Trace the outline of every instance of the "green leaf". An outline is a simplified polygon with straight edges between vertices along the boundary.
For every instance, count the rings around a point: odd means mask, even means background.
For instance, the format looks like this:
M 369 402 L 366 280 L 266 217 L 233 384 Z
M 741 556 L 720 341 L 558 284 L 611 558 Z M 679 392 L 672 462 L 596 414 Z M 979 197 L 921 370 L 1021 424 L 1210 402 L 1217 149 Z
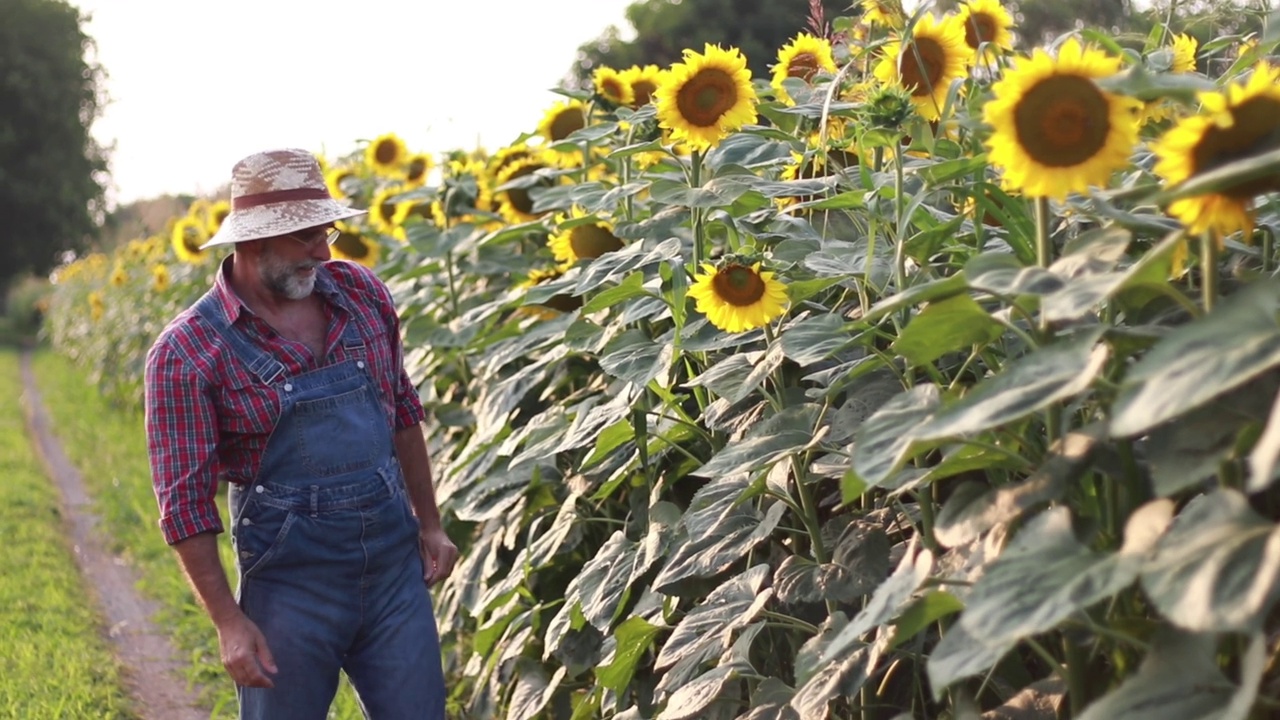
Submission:
M 1256 442 L 1248 458 L 1250 471 L 1246 488 L 1252 494 L 1269 488 L 1276 478 L 1276 469 L 1280 462 L 1280 397 L 1272 400 L 1271 410 L 1263 433 Z
M 601 369 L 613 376 L 632 383 L 638 387 L 643 387 L 656 378 L 663 378 L 659 383 L 666 386 L 665 378 L 670 371 L 673 360 L 673 349 L 670 343 L 656 342 L 648 334 L 632 328 L 618 335 L 605 347 L 605 353 L 599 360 Z
M 971 541 L 998 524 L 1012 521 L 1034 506 L 1060 498 L 1069 484 L 1081 475 L 1089 463 L 1102 431 L 1097 425 L 1091 430 L 1069 433 L 1051 447 L 1045 463 L 1029 477 L 1011 484 L 988 489 L 976 483 L 967 483 L 957 487 L 938 514 L 934 534 L 939 542 L 949 547 L 956 547 Z
M 515 505 L 530 487 L 539 468 L 536 464 L 525 464 L 511 470 L 492 473 L 481 483 L 469 489 L 462 499 L 453 504 L 452 509 L 459 519 L 469 522 L 480 522 L 500 517 L 508 509 Z
M 814 438 L 814 428 L 819 411 L 818 405 L 808 404 L 788 406 L 781 412 L 756 426 L 740 441 L 728 444 L 693 474 L 703 477 L 717 477 L 730 476 L 763 468 L 790 454 L 807 446 Z
M 1102 334 L 1101 328 L 1080 332 L 1076 337 L 1041 348 L 1006 365 L 999 374 L 983 380 L 962 399 L 945 407 L 928 420 L 910 429 L 902 442 L 942 440 L 993 428 L 1022 418 L 1051 404 L 1073 396 L 1087 389 L 1104 365 L 1109 355 L 1107 345 L 1098 342 Z
M 658 715 L 656 720 L 703 720 L 710 716 L 709 707 L 720 697 L 724 690 L 739 678 L 740 669 L 732 665 L 727 665 L 714 668 L 682 686 L 672 695 L 664 709 Z
M 618 422 L 630 414 L 632 401 L 639 392 L 633 388 L 620 392 L 604 403 L 579 412 L 560 442 L 556 446 L 554 452 L 558 453 L 586 446 L 599 440 L 601 432 L 607 427 Z
M 602 632 L 607 632 L 629 590 L 633 567 L 637 558 L 637 545 L 628 539 L 622 531 L 616 531 L 583 568 L 578 575 L 576 599 L 586 620 Z M 566 596 L 566 607 L 571 604 Z
M 984 345 L 997 339 L 1003 334 L 1003 327 L 968 295 L 957 295 L 938 301 L 929 303 L 921 313 L 913 318 L 892 345 L 892 349 L 916 366 L 930 363 L 948 352 L 977 345 Z
M 1178 516 L 1158 546 L 1156 554 L 1142 574 L 1142 582 L 1152 602 L 1160 612 L 1176 625 L 1190 631 L 1251 632 L 1260 628 L 1276 598 L 1277 578 L 1280 574 L 1280 527 L 1254 512 L 1245 496 L 1234 490 L 1219 490 L 1192 500 Z
M 790 326 L 781 336 L 780 340 L 782 352 L 790 359 L 803 367 L 823 360 L 847 346 L 853 341 L 853 337 L 847 330 L 846 322 L 836 313 L 822 313 L 804 319 Z
M 1173 330 L 1128 372 L 1113 408 L 1112 435 L 1118 437 L 1138 435 L 1243 384 L 1280 363 L 1280 328 L 1275 312 L 1280 304 L 1280 281 L 1266 278 L 1226 298 L 1211 314 Z
M 910 433 L 930 420 L 940 404 L 938 386 L 931 384 L 921 384 L 894 397 L 863 423 L 857 432 L 853 460 L 853 469 L 869 487 L 877 487 L 888 479 L 908 457 L 912 445 Z
M 724 571 L 747 555 L 753 548 L 772 534 L 787 509 L 784 503 L 774 502 L 763 515 L 755 510 L 742 509 L 727 515 L 714 525 L 714 530 L 698 539 L 679 544 L 675 553 L 653 581 L 653 589 L 668 594 L 674 594 L 677 584 L 683 580 L 695 577 L 712 577 Z
M 772 590 L 762 590 L 769 575 L 769 566 L 761 564 L 755 566 L 718 587 L 679 621 L 656 658 L 654 670 L 663 670 L 690 656 L 712 657 L 724 652 L 730 645 L 731 632 L 750 623 L 772 595 Z
M 968 282 L 961 272 L 949 277 L 913 286 L 902 292 L 878 302 L 869 309 L 863 320 L 868 323 L 873 323 L 893 312 L 923 302 L 930 302 L 966 292 L 968 288 Z
M 1112 692 L 1089 705 L 1078 720 L 1111 720 L 1117 718 L 1128 720 L 1246 720 L 1254 704 L 1266 662 L 1266 642 L 1260 634 L 1252 636 L 1240 664 L 1241 683 L 1238 687 L 1221 672 L 1217 658 L 1217 638 L 1211 634 L 1195 634 L 1166 631 L 1157 636 L 1138 671 Z
M 789 555 L 777 569 L 774 579 L 774 587 L 780 600 L 787 604 L 814 603 L 830 601 L 844 603 L 873 592 L 884 579 L 888 571 L 890 547 L 887 537 L 879 526 L 858 522 L 849 522 L 843 521 L 845 527 L 836 541 L 830 562 L 820 564 L 809 558 L 799 555 Z M 823 529 L 825 536 L 830 525 L 838 524 L 842 521 L 838 518 L 830 521 Z
M 567 667 L 560 667 L 549 681 L 541 665 L 530 660 L 520 662 L 516 675 L 515 687 L 512 693 L 506 716 L 510 720 L 530 720 L 536 716 L 544 709 L 568 671 Z
M 700 386 L 706 387 L 719 397 L 730 403 L 735 403 L 751 395 L 775 369 L 781 365 L 783 358 L 781 349 L 774 345 L 766 351 L 747 352 L 728 356 L 686 384 L 693 387 Z
M 984 253 L 975 257 L 965 265 L 964 272 L 971 288 L 1010 298 L 1022 295 L 1033 295 L 1040 296 L 1056 292 L 1062 289 L 1065 284 L 1064 279 L 1045 269 L 1035 266 L 1024 266 L 1015 256 L 992 253 Z
M 951 625 L 929 655 L 926 662 L 926 669 L 934 700 L 941 699 L 948 687 L 957 680 L 978 674 L 995 665 L 1002 657 L 1016 646 L 1016 640 L 1009 639 L 994 643 L 988 643 L 975 638 L 959 623 Z
M 643 618 L 634 615 L 619 625 L 614 634 L 616 642 L 616 649 L 613 661 L 596 669 L 596 677 L 599 684 L 617 693 L 623 693 L 626 687 L 630 684 L 640 660 L 647 654 L 657 635 L 665 630 L 663 627 L 651 624 Z
M 646 278 L 643 272 L 633 272 L 626 277 L 621 284 L 602 291 L 594 296 L 582 308 L 582 314 L 590 314 L 610 307 L 631 298 L 649 294 L 642 286 Z
M 891 648 L 895 648 L 913 638 L 920 632 L 931 626 L 940 619 L 961 612 L 965 604 L 948 591 L 930 591 L 913 601 L 893 623 L 895 628 Z

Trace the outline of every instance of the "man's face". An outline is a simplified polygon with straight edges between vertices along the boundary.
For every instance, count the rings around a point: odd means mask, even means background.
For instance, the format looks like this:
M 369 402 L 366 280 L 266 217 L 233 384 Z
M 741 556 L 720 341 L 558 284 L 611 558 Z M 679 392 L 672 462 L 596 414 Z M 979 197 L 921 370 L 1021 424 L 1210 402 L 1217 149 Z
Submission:
M 329 228 L 313 228 L 265 242 L 259 257 L 259 273 L 265 286 L 273 293 L 292 300 L 304 299 L 314 291 L 317 266 L 329 257 L 328 245 L 324 240 Z

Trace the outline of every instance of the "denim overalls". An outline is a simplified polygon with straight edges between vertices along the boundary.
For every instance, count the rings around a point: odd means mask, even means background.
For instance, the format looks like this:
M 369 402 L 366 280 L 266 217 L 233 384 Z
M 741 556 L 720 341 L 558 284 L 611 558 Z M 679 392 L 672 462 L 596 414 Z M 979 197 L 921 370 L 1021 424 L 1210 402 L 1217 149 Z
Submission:
M 238 687 L 241 718 L 259 720 L 321 720 L 327 716 L 342 668 L 352 682 L 367 717 L 377 720 L 443 719 L 445 695 L 438 636 L 418 545 L 418 524 L 410 508 L 386 417 L 364 359 L 364 345 L 352 322 L 341 335 L 348 359 L 288 378 L 284 365 L 252 342 L 242 329 L 231 326 L 208 293 L 196 306 L 255 377 L 278 393 L 282 413 L 267 443 L 255 482 L 230 485 L 231 536 L 239 573 L 238 602 L 264 634 L 278 668 L 272 689 Z

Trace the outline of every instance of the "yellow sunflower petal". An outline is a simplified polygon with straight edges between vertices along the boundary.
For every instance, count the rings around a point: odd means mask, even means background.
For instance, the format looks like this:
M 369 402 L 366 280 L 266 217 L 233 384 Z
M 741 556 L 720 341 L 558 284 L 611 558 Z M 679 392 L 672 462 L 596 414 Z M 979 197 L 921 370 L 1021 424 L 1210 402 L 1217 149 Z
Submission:
M 1013 19 L 1008 10 L 1003 7 L 998 0 L 970 0 L 960 6 L 957 16 L 957 20 L 964 30 L 966 45 L 974 52 L 982 48 L 984 52 L 984 59 L 990 59 L 999 51 L 1011 51 L 1013 47 L 1012 33 Z
M 909 42 L 897 40 L 885 44 L 883 57 L 874 70 L 875 77 L 887 84 L 896 84 L 910 91 L 917 110 L 927 121 L 939 120 L 952 82 L 965 76 L 972 52 L 965 43 L 964 30 L 953 16 L 938 21 L 932 13 L 925 13 L 915 25 Z
M 788 105 L 795 105 L 794 101 L 787 92 L 783 84 L 787 78 L 794 77 L 809 82 L 820 72 L 835 73 L 836 69 L 831 43 L 824 38 L 819 38 L 807 33 L 801 33 L 779 50 L 777 63 L 774 67 L 771 85 L 778 99 Z
M 784 313 L 788 302 L 786 286 L 774 278 L 773 272 L 761 272 L 759 263 L 750 266 L 731 262 L 720 268 L 704 263 L 703 271 L 696 276 L 694 285 L 688 290 L 688 296 L 695 300 L 695 309 L 706 316 L 714 326 L 727 332 L 736 333 L 764 326 Z
M 384 175 L 392 175 L 397 173 L 408 157 L 408 152 L 404 141 L 392 132 L 380 136 L 368 144 L 365 150 L 365 163 L 377 173 Z

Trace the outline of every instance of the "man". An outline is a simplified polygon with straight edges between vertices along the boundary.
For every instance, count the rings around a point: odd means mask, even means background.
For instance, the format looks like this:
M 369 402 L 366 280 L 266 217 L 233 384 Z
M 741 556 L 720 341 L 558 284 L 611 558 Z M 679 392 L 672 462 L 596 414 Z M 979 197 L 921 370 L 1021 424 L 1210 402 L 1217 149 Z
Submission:
M 237 685 L 241 718 L 325 719 L 342 670 L 350 677 L 366 716 L 375 719 L 444 718 L 444 692 L 439 643 L 427 586 L 450 575 L 458 552 L 441 527 L 422 430 L 423 408 L 404 368 L 397 314 L 387 287 L 356 263 L 330 262 L 333 222 L 362 214 L 331 199 L 314 155 L 297 149 L 252 154 L 233 167 L 231 212 L 205 247 L 233 244 L 210 291 L 170 323 L 148 353 L 145 370 L 146 430 L 161 528 L 217 630 L 223 664 Z M 219 478 L 228 481 L 231 543 L 237 562 L 238 588 L 233 596 L 217 551 L 216 536 L 223 529 L 216 499 Z

